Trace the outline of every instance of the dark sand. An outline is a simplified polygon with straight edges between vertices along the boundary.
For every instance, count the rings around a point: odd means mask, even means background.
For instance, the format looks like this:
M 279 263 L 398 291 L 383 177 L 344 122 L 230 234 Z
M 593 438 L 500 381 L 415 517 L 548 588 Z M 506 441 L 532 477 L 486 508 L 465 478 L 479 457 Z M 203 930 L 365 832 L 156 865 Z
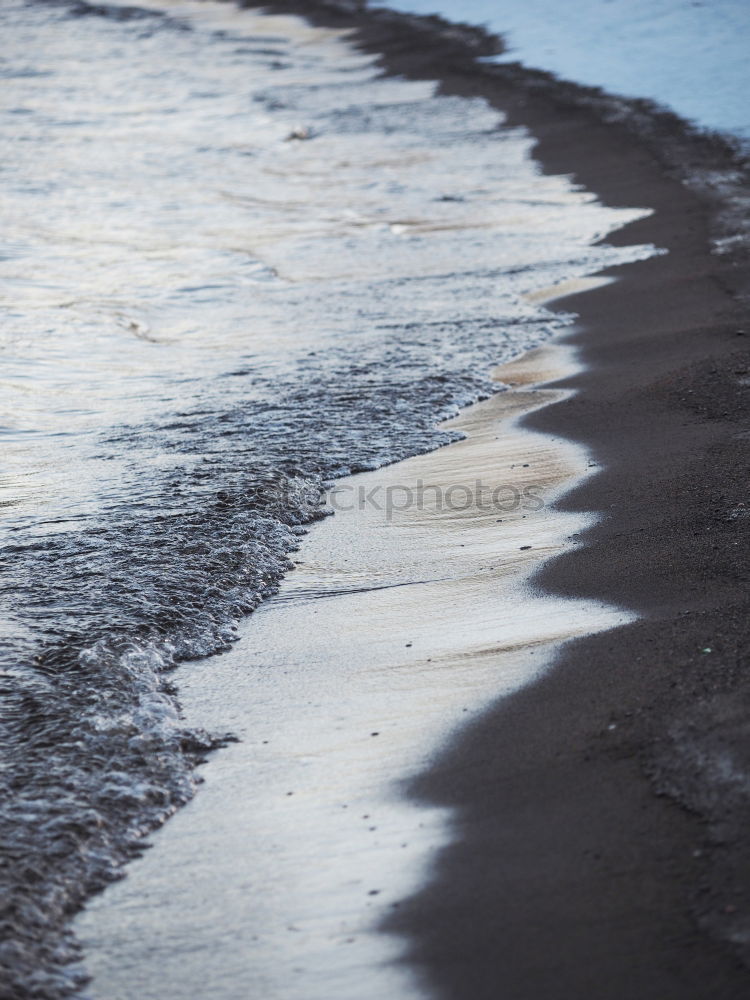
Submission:
M 447 1000 L 625 998 L 736 998 L 750 996 L 750 856 L 750 682 L 747 675 L 748 621 L 747 467 L 750 360 L 738 290 L 747 277 L 742 257 L 710 254 L 717 202 L 683 183 L 685 158 L 728 168 L 732 157 L 720 144 L 684 137 L 671 118 L 634 103 L 625 122 L 605 124 L 612 104 L 580 88 L 556 86 L 549 78 L 514 67 L 486 69 L 475 63 L 464 36 L 430 34 L 428 22 L 388 15 L 349 14 L 326 5 L 278 3 L 271 8 L 305 14 L 320 23 L 356 26 L 355 42 L 381 56 L 385 71 L 439 80 L 445 93 L 482 95 L 539 139 L 535 155 L 548 173 L 570 173 L 609 206 L 653 206 L 656 214 L 616 234 L 609 242 L 652 242 L 670 251 L 666 256 L 616 269 L 618 282 L 563 302 L 582 317 L 569 341 L 580 347 L 587 371 L 568 382 L 578 394 L 528 417 L 528 426 L 586 443 L 603 469 L 565 499 L 565 509 L 602 512 L 604 518 L 584 536 L 585 546 L 548 564 L 536 583 L 551 593 L 594 598 L 635 610 L 642 619 L 635 624 L 571 643 L 546 678 L 498 705 L 454 742 L 411 790 L 416 797 L 457 810 L 457 840 L 441 857 L 424 892 L 403 904 L 389 926 L 412 941 L 410 959 L 422 968 L 433 995 Z

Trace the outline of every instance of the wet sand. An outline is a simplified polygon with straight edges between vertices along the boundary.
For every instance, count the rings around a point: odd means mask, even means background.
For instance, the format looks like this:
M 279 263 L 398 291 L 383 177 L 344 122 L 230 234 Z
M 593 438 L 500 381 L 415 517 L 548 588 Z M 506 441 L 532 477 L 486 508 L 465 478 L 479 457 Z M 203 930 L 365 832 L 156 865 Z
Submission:
M 602 512 L 603 518 L 582 534 L 583 547 L 548 564 L 534 582 L 548 593 L 609 601 L 638 613 L 639 622 L 566 645 L 553 670 L 462 731 L 438 761 L 410 786 L 414 799 L 455 810 L 454 842 L 436 861 L 429 884 L 388 925 L 412 941 L 409 958 L 423 969 L 433 996 L 444 998 L 668 998 L 745 997 L 749 989 L 750 895 L 748 861 L 750 727 L 747 722 L 748 552 L 744 469 L 747 465 L 748 363 L 746 312 L 739 297 L 747 291 L 747 255 L 741 240 L 731 237 L 713 254 L 712 240 L 747 228 L 746 210 L 728 189 L 745 184 L 741 167 L 723 142 L 689 136 L 674 118 L 511 66 L 489 72 L 473 61 L 484 49 L 468 32 L 431 33 L 435 25 L 388 15 L 357 16 L 340 3 L 315 8 L 315 20 L 356 28 L 355 41 L 367 51 L 380 53 L 383 69 L 412 78 L 439 78 L 443 94 L 482 95 L 537 137 L 535 155 L 549 173 L 569 173 L 609 205 L 649 204 L 656 214 L 621 231 L 611 242 L 650 241 L 670 251 L 665 257 L 617 269 L 618 282 L 566 302 L 582 319 L 570 342 L 579 348 L 586 369 L 567 383 L 576 395 L 531 416 L 526 425 L 589 445 L 601 471 L 564 499 L 562 510 Z M 712 182 L 694 182 L 699 170 L 714 171 Z
M 426 995 L 419 970 L 401 962 L 403 937 L 383 932 L 385 923 L 422 884 L 435 856 L 451 842 L 452 810 L 411 802 L 403 787 L 432 762 L 448 735 L 481 718 L 489 702 L 531 683 L 570 638 L 622 624 L 628 616 L 596 601 L 546 597 L 530 591 L 525 581 L 549 558 L 575 546 L 570 537 L 589 525 L 589 516 L 552 510 L 556 497 L 593 473 L 585 448 L 519 427 L 521 418 L 569 395 L 549 384 L 576 373 L 575 351 L 553 343 L 500 367 L 492 374 L 508 388 L 443 425 L 466 436 L 441 450 L 337 483 L 328 498 L 337 515 L 311 530 L 278 594 L 254 614 L 230 654 L 181 668 L 175 677 L 188 723 L 213 728 L 230 726 L 242 742 L 221 752 L 205 769 L 206 784 L 195 800 L 156 835 L 153 849 L 129 869 L 128 877 L 91 905 L 77 923 L 96 997 L 192 997 L 196 982 L 218 999 L 249 995 L 320 1000 Z

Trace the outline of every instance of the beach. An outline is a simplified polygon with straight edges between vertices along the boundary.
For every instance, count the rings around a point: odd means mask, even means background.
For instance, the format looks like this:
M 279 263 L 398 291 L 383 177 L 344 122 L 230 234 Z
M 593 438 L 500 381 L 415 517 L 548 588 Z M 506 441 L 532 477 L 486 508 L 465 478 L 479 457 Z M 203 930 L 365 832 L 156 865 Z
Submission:
M 673 115 L 516 66 L 485 63 L 497 44 L 481 30 L 347 3 L 276 3 L 250 10 L 186 4 L 169 17 L 274 61 L 275 86 L 253 79 L 259 139 L 231 152 L 250 159 L 226 178 L 222 232 L 197 200 L 204 253 L 221 280 L 200 302 L 219 302 L 226 343 L 214 354 L 184 334 L 180 312 L 166 331 L 181 353 L 157 354 L 159 302 L 133 324 L 144 371 L 157 356 L 167 375 L 129 429 L 143 462 L 144 496 L 114 486 L 147 528 L 117 512 L 140 576 L 129 601 L 92 603 L 86 630 L 51 617 L 39 664 L 86 722 L 55 748 L 53 778 L 34 773 L 28 781 L 34 864 L 9 869 L 23 900 L 44 877 L 57 907 L 23 914 L 22 949 L 11 954 L 10 996 L 188 999 L 198 994 L 315 1000 L 435 997 L 450 1000 L 739 998 L 747 994 L 750 928 L 746 825 L 748 815 L 747 544 L 748 350 L 746 164 L 731 141 L 689 129 Z M 47 786 L 69 789 L 73 766 L 88 774 L 80 805 L 49 795 L 76 847 L 62 854 L 43 802 Z M 61 707 L 40 715 L 45 693 L 35 678 L 33 713 L 45 721 L 26 771 L 68 724 Z M 244 53 L 234 49 L 205 79 L 231 96 Z M 256 259 L 225 306 L 229 256 L 242 243 Z M 57 534 L 30 548 L 27 589 L 54 560 Z M 85 496 L 92 535 L 100 538 L 111 508 L 94 506 L 98 486 Z M 52 593 L 67 595 L 77 582 L 54 569 Z M 228 123 L 241 113 L 231 101 L 205 121 Z M 181 389 L 209 364 L 214 382 Z M 78 669 L 88 690 L 104 692 L 75 700 Z M 118 462 L 119 423 L 105 440 Z M 27 975 L 40 956 L 44 964 L 32 992 Z M 253 352 L 240 353 L 250 315 Z M 161 522 L 180 517 L 176 536 Z M 106 632 L 108 606 L 119 632 Z
M 593 473 L 585 448 L 519 427 L 520 419 L 567 394 L 545 386 L 577 371 L 572 350 L 548 344 L 494 370 L 493 377 L 510 387 L 448 422 L 465 437 L 437 451 L 336 483 L 327 500 L 336 514 L 310 531 L 278 593 L 249 620 L 233 650 L 217 660 L 187 665 L 174 675 L 187 724 L 214 730 L 227 724 L 240 740 L 204 768 L 206 783 L 194 801 L 158 834 L 152 847 L 121 882 L 93 904 L 76 924 L 96 996 L 134 997 L 189 996 L 196 978 L 217 998 L 243 993 L 307 999 L 425 995 L 399 935 L 385 932 L 453 839 L 454 810 L 412 801 L 403 792 L 433 762 L 436 749 L 485 715 L 487 704 L 535 682 L 561 646 L 577 635 L 610 628 L 629 617 L 596 602 L 534 596 L 525 582 L 542 563 L 570 547 L 570 537 L 588 526 L 588 516 L 551 511 L 556 497 Z
M 571 301 L 580 323 L 570 342 L 578 346 L 586 372 L 562 384 L 576 390 L 572 397 L 530 417 L 527 425 L 584 442 L 603 469 L 564 499 L 561 509 L 599 511 L 603 515 L 575 551 L 547 565 L 534 582 L 553 593 L 609 600 L 638 614 L 640 622 L 570 644 L 542 680 L 499 704 L 494 712 L 453 742 L 436 767 L 414 783 L 412 794 L 459 811 L 459 832 L 429 885 L 395 924 L 415 937 L 414 955 L 428 966 L 436 996 L 495 997 L 499 983 L 506 996 L 743 996 L 746 917 L 744 764 L 748 730 L 743 718 L 747 688 L 742 669 L 747 655 L 746 507 L 741 493 L 747 438 L 746 255 L 737 239 L 736 255 L 715 253 L 726 223 L 710 191 L 697 198 L 684 179 L 701 157 L 701 140 L 682 176 L 662 150 L 655 156 L 654 132 L 644 138 L 637 121 L 596 121 L 608 102 L 572 87 L 564 96 L 541 75 L 513 71 L 491 84 L 459 62 L 454 74 L 442 72 L 442 88 L 469 94 L 486 85 L 510 118 L 531 126 L 544 170 L 569 173 L 611 205 L 645 203 L 656 213 L 613 237 L 651 241 L 669 254 L 616 270 L 618 281 Z M 384 65 L 420 76 L 430 69 L 396 42 Z M 732 222 L 741 233 L 745 217 L 737 210 Z M 372 45 L 384 45 L 376 29 Z

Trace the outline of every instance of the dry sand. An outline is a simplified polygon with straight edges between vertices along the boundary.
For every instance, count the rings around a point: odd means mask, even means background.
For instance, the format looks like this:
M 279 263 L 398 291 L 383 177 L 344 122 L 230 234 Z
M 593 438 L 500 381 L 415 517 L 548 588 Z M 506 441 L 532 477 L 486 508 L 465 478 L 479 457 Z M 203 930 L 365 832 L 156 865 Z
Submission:
M 382 12 L 356 14 L 353 3 L 300 4 L 281 0 L 273 7 L 305 13 L 320 23 L 353 28 L 356 45 L 379 56 L 384 72 L 440 81 L 440 93 L 481 96 L 536 136 L 535 158 L 552 174 L 568 174 L 613 207 L 637 204 L 654 208 L 653 217 L 622 229 L 610 243 L 652 242 L 668 251 L 665 257 L 617 269 L 618 281 L 564 303 L 582 316 L 570 342 L 581 350 L 582 373 L 565 383 L 577 393 L 528 417 L 527 425 L 586 444 L 600 469 L 563 500 L 563 510 L 601 513 L 578 549 L 547 563 L 534 582 L 548 593 L 606 601 L 637 613 L 636 623 L 567 644 L 553 669 L 466 728 L 408 790 L 416 800 L 454 811 L 454 843 L 440 855 L 429 884 L 388 925 L 411 940 L 409 959 L 424 970 L 433 996 L 446 1000 L 528 1000 L 741 998 L 750 991 L 750 849 L 749 600 L 746 480 L 749 412 L 747 164 L 720 138 L 694 135 L 667 112 L 615 98 L 512 65 L 485 67 L 475 59 L 492 48 L 473 32 Z
M 557 350 L 536 355 L 534 375 L 516 365 L 513 391 L 468 411 L 459 420 L 467 441 L 355 481 L 400 485 L 405 471 L 467 482 L 502 460 L 554 491 L 580 481 L 555 509 L 492 521 L 484 512 L 432 518 L 412 509 L 348 535 L 343 512 L 311 533 L 281 594 L 248 623 L 242 643 L 223 661 L 229 681 L 216 687 L 216 665 L 187 667 L 180 679 L 190 720 L 245 728 L 246 741 L 214 758 L 204 791 L 156 837 L 158 843 L 105 898 L 117 918 L 95 904 L 78 924 L 100 983 L 123 985 L 100 996 L 165 996 L 164 982 L 181 985 L 172 996 L 195 995 L 194 952 L 213 996 L 253 995 L 242 978 L 266 968 L 258 995 L 327 1000 L 424 991 L 441 1000 L 669 1000 L 729 1000 L 746 996 L 750 915 L 747 879 L 747 627 L 747 538 L 742 517 L 747 440 L 746 348 L 735 293 L 747 276 L 738 259 L 709 253 L 714 204 L 685 187 L 669 144 L 680 130 L 666 117 L 641 135 L 627 116 L 605 123 L 606 101 L 513 67 L 484 71 L 458 34 L 431 37 L 423 23 L 282 2 L 273 7 L 310 13 L 337 27 L 356 27 L 358 44 L 383 56 L 383 70 L 440 81 L 444 93 L 480 94 L 538 136 L 537 156 L 550 173 L 569 173 L 611 205 L 652 205 L 657 214 L 620 232 L 617 240 L 665 246 L 668 256 L 618 270 L 619 280 L 573 300 L 582 322 L 570 340 L 584 365 L 572 375 Z M 248 689 L 267 684 L 251 726 L 241 705 L 227 718 L 228 695 L 244 676 Z M 275 893 L 297 901 L 302 925 L 276 926 Z M 339 995 L 325 955 L 336 934 L 353 957 L 342 961 Z M 275 847 L 277 829 L 312 852 L 301 868 L 281 862 L 295 851 Z M 200 937 L 230 911 L 238 914 L 236 936 Z M 248 908 L 263 913 L 253 951 L 244 950 Z M 298 724 L 279 728 L 278 693 L 299 709 Z M 177 874 L 167 858 L 180 858 L 194 876 L 176 896 Z M 707 161 L 725 154 L 699 143 L 680 147 Z M 534 388 L 542 370 L 567 379 L 552 390 Z M 219 879 L 227 888 L 220 911 L 205 909 Z M 289 941 L 296 957 L 309 978 L 289 977 Z M 213 876 L 199 880 L 206 843 L 211 843 Z M 372 881 L 383 860 L 393 881 Z M 325 688 L 315 688 L 322 667 L 333 671 Z M 351 876 L 333 890 L 337 864 Z M 244 876 L 236 868 L 241 846 L 249 863 Z M 401 842 L 402 820 L 415 825 Z M 613 607 L 630 609 L 623 625 Z M 258 796 L 268 774 L 266 807 Z M 577 640 L 575 634 L 618 625 Z M 340 820 L 351 809 L 357 824 Z

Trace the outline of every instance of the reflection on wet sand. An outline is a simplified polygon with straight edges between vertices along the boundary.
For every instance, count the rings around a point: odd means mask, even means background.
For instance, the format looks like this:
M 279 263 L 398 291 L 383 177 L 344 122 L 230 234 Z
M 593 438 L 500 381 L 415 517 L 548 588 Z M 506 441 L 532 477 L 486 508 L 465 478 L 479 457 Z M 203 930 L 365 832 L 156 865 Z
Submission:
M 176 676 L 190 723 L 233 728 L 243 740 L 211 760 L 201 794 L 156 837 L 156 845 L 77 922 L 94 977 L 94 996 L 186 998 L 195 980 L 217 998 L 257 995 L 304 1000 L 378 1000 L 394 989 L 402 997 L 422 995 L 418 981 L 399 961 L 401 941 L 378 932 L 379 923 L 424 879 L 432 854 L 450 839 L 451 815 L 446 810 L 417 808 L 400 791 L 416 772 L 426 767 L 447 738 L 495 699 L 526 684 L 543 671 L 560 641 L 624 621 L 624 615 L 607 606 L 539 596 L 526 583 L 542 561 L 566 548 L 588 519 L 554 510 L 554 499 L 590 472 L 587 453 L 575 445 L 523 430 L 522 416 L 559 398 L 566 391 L 542 384 L 572 374 L 576 364 L 568 348 L 554 343 L 496 370 L 498 380 L 519 385 L 469 409 L 449 424 L 466 438 L 432 453 L 338 483 L 333 492 L 354 498 L 304 539 L 295 569 L 276 596 L 253 616 L 233 650 L 218 660 L 187 665 Z M 534 489 L 544 506 L 509 505 L 506 490 L 498 507 L 488 500 L 497 486 Z M 402 503 L 420 481 L 461 496 L 461 502 L 436 508 L 437 491 L 425 492 L 425 503 Z M 390 491 L 399 497 L 398 510 L 378 501 Z

